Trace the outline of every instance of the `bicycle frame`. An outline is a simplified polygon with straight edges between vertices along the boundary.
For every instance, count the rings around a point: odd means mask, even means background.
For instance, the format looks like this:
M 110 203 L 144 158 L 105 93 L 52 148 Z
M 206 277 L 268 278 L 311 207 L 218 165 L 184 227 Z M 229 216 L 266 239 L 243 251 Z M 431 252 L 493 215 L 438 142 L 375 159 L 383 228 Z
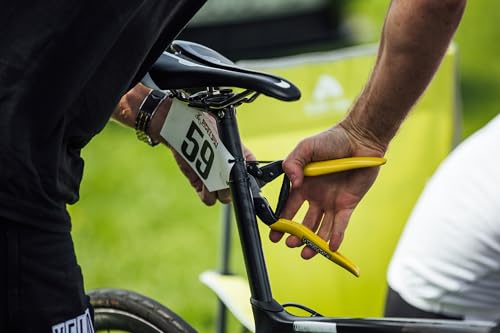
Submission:
M 256 215 L 250 190 L 249 176 L 247 172 L 234 106 L 227 106 L 215 112 L 220 138 L 229 151 L 234 157 L 234 166 L 230 175 L 230 186 L 233 198 L 233 204 L 251 295 L 251 300 L 254 316 L 256 332 L 260 333 L 277 332 L 283 333 L 304 332 L 339 332 L 343 333 L 358 332 L 465 332 L 486 333 L 495 331 L 495 323 L 483 322 L 471 322 L 452 320 L 440 320 L 385 318 L 370 318 L 358 319 L 350 318 L 298 317 L 290 314 L 277 302 L 273 298 L 261 242 Z

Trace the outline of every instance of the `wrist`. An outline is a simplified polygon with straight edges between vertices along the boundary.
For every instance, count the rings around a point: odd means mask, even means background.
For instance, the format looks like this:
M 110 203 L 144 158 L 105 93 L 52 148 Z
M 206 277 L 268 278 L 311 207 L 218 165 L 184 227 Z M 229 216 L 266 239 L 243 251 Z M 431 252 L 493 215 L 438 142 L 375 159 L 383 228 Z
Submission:
M 144 142 L 152 146 L 156 145 L 161 142 L 154 139 L 150 134 L 150 127 L 153 119 L 162 102 L 167 98 L 167 94 L 159 90 L 151 89 L 143 100 L 140 106 L 136 117 L 135 124 L 136 135 L 139 140 Z
M 143 101 L 146 97 L 151 89 L 148 88 L 142 84 L 138 84 L 132 89 L 127 92 L 120 100 L 112 115 L 113 119 L 126 126 L 134 128 L 139 108 Z
M 134 88 L 130 90 L 121 98 L 119 103 L 112 114 L 112 118 L 120 123 L 129 127 L 136 128 L 136 125 L 140 108 L 152 90 L 142 84 L 138 84 Z M 166 141 L 161 137 L 160 132 L 170 108 L 172 102 L 171 98 L 167 97 L 157 105 L 156 111 L 152 114 L 149 120 L 149 125 L 147 131 L 153 142 L 159 142 L 166 143 Z
M 349 115 L 338 124 L 347 134 L 353 144 L 354 147 L 359 147 L 360 150 L 370 150 L 370 156 L 377 157 L 383 157 L 388 148 L 389 142 L 386 142 L 378 136 L 366 126 L 363 126 L 357 123 L 355 119 Z
M 158 107 L 151 119 L 149 129 L 149 135 L 153 141 L 162 143 L 166 144 L 165 140 L 160 134 L 160 133 L 165 122 L 169 111 L 172 104 L 172 98 L 168 95 L 158 106 Z

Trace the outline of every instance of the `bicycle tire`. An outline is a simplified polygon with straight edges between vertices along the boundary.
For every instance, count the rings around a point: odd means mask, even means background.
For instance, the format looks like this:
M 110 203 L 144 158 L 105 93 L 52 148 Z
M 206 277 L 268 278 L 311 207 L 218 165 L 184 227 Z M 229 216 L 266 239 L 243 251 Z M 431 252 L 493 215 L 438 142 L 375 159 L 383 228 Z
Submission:
M 175 313 L 158 302 L 143 295 L 128 290 L 118 289 L 96 289 L 89 292 L 90 301 L 94 310 L 94 324 L 95 332 L 112 332 L 114 331 L 136 333 L 196 333 L 196 330 Z

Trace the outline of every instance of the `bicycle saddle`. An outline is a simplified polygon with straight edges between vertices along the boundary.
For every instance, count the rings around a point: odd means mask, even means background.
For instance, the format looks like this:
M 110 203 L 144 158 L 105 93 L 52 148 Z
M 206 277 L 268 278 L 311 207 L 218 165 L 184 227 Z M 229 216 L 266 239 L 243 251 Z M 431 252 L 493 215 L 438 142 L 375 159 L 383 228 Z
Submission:
M 212 67 L 216 67 L 225 69 L 229 69 L 237 67 L 233 62 L 218 52 L 205 46 L 204 45 L 192 42 L 180 40 L 174 40 L 170 45 L 169 49 L 173 53 L 193 59 L 199 62 Z
M 284 101 L 292 101 L 300 99 L 300 90 L 290 82 L 282 78 L 272 75 L 249 70 L 239 67 L 217 52 L 199 44 L 181 41 L 174 41 L 169 49 L 163 53 L 153 65 L 149 73 L 155 84 L 162 89 L 186 89 L 212 87 L 232 87 L 241 88 L 257 92 Z

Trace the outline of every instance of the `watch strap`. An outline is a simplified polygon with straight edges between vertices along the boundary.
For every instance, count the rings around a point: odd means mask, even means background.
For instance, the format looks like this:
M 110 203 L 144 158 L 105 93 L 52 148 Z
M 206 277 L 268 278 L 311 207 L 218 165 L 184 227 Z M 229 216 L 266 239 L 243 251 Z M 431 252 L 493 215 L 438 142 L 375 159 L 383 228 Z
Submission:
M 167 97 L 167 94 L 159 90 L 152 89 L 148 94 L 141 104 L 137 116 L 135 125 L 136 135 L 139 140 L 144 142 L 152 146 L 156 146 L 160 141 L 153 140 L 149 133 L 150 122 L 162 101 Z

